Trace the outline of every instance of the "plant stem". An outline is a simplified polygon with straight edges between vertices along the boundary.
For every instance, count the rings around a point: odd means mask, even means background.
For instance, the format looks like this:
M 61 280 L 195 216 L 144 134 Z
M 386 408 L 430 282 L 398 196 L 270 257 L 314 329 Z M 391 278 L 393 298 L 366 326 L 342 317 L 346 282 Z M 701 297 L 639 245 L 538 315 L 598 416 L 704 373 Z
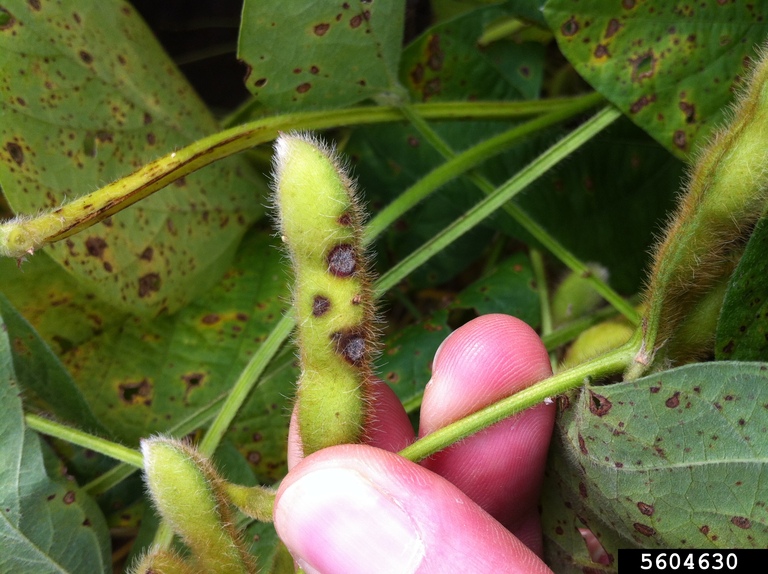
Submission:
M 587 278 L 598 293 L 634 325 L 638 325 L 640 320 L 639 315 L 633 306 L 629 304 L 604 281 L 599 277 L 589 271 L 588 267 L 569 251 L 541 226 L 533 220 L 519 207 L 510 202 L 503 207 L 509 215 L 551 253 L 574 272 Z M 442 139 L 416 112 L 413 108 L 404 107 L 403 112 L 409 120 L 432 145 L 440 153 L 448 160 L 441 168 L 447 166 L 469 152 L 469 150 L 457 156 L 453 151 Z M 468 177 L 480 189 L 488 195 L 493 192 L 494 186 L 485 178 L 479 174 L 470 173 Z M 538 118 L 519 127 L 525 127 L 545 118 Z M 401 196 L 396 201 L 402 200 Z M 497 138 L 491 138 L 489 142 Z
M 375 286 L 375 293 L 379 296 L 395 285 L 423 263 L 459 237 L 470 230 L 524 189 L 549 169 L 567 156 L 619 117 L 621 113 L 613 107 L 606 107 L 589 120 L 548 149 L 532 162 L 447 227 L 441 232 L 405 258 L 381 277 Z
M 21 258 L 48 243 L 56 242 L 79 232 L 145 198 L 176 180 L 213 162 L 275 138 L 279 132 L 298 129 L 305 130 L 396 121 L 403 119 L 398 107 L 387 106 L 369 106 L 330 111 L 297 113 L 265 118 L 216 133 L 150 162 L 129 175 L 90 193 L 33 218 L 17 218 L 0 225 L 0 255 Z M 418 105 L 419 112 L 425 117 L 437 119 L 464 119 L 486 117 L 516 117 L 534 114 L 570 105 L 581 98 L 539 102 L 505 103 L 489 102 L 479 106 L 476 102 Z
M 399 452 L 400 455 L 412 461 L 417 462 L 441 450 L 470 435 L 480 431 L 502 420 L 555 396 L 582 385 L 586 379 L 597 378 L 621 372 L 632 362 L 640 344 L 640 329 L 631 340 L 621 347 L 573 368 L 563 371 L 444 427 L 422 438 Z
M 539 300 L 541 323 L 540 335 L 543 337 L 550 335 L 553 329 L 552 319 L 550 307 L 550 299 L 546 277 L 544 262 L 541 252 L 534 248 L 530 248 L 530 259 Z M 551 351 L 549 353 L 551 367 L 553 372 L 557 372 L 557 356 L 555 352 Z
M 455 154 L 411 107 L 403 107 L 403 113 L 432 145 L 448 160 L 433 170 L 406 190 L 377 214 L 366 228 L 364 243 L 369 244 L 397 219 L 403 213 L 415 205 L 441 186 L 490 158 L 502 152 L 525 137 L 568 119 L 585 111 L 603 101 L 599 94 L 591 94 L 572 104 L 512 128 L 473 146 L 459 154 Z
M 143 466 L 142 456 L 137 450 L 129 448 L 108 440 L 97 437 L 87 433 L 33 414 L 27 413 L 24 418 L 28 427 L 44 434 L 58 438 L 108 456 L 139 468 Z
M 205 456 L 212 456 L 232 421 L 243 404 L 257 381 L 290 333 L 294 325 L 294 319 L 286 314 L 276 325 L 240 374 L 231 391 L 228 395 L 198 447 L 199 452 Z

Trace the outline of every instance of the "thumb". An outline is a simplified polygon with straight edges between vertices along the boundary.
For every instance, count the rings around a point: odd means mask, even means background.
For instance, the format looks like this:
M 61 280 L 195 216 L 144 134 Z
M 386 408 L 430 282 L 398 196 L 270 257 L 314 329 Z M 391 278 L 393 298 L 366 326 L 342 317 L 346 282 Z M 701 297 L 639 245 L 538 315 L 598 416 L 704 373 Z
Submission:
M 412 572 L 429 573 L 498 571 L 530 574 L 551 572 L 536 555 L 456 487 L 438 475 L 393 453 L 363 445 L 343 445 L 325 449 L 308 457 L 296 466 L 282 483 L 277 494 L 274 519 L 277 532 L 301 567 L 308 573 L 371 573 Z

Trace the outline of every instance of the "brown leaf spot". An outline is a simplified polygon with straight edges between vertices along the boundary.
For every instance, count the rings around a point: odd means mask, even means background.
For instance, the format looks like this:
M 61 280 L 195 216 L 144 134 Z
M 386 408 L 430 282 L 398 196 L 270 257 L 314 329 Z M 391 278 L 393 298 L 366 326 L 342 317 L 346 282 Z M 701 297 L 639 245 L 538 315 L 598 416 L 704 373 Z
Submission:
M 736 516 L 731 519 L 731 523 L 739 528 L 744 529 L 751 529 L 751 521 L 745 517 Z
M 430 39 L 427 48 L 427 66 L 434 71 L 438 71 L 442 69 L 444 58 L 444 53 L 440 47 L 440 35 L 434 34 Z
M 258 78 L 254 83 L 255 87 L 257 87 L 259 88 L 264 86 L 267 82 L 267 78 Z
M 121 400 L 128 404 L 138 404 L 142 403 L 147 404 L 147 399 L 152 395 L 152 384 L 146 379 L 136 382 L 129 382 L 118 384 L 119 393 Z
M 40 11 L 41 7 L 40 0 L 28 0 L 27 2 L 31 8 L 35 11 Z
M 654 507 L 648 504 L 641 502 L 637 502 L 637 506 L 640 512 L 644 515 L 649 516 L 653 515 L 654 511 L 655 511 Z
M 247 455 L 247 460 L 252 464 L 258 464 L 261 460 L 262 457 L 260 452 L 258 451 L 249 451 Z
M 143 298 L 151 295 L 151 293 L 159 291 L 161 284 L 161 279 L 159 273 L 149 273 L 139 278 L 138 293 L 139 297 Z
M 399 381 L 400 377 L 398 373 L 397 373 L 393 371 L 386 375 L 386 379 L 389 383 L 394 384 L 395 384 Z
M 422 63 L 418 63 L 411 69 L 410 76 L 412 82 L 416 85 L 420 84 L 424 78 L 424 69 Z
M 680 403 L 680 398 L 679 400 L 680 391 L 676 392 L 664 402 L 667 408 L 676 408 L 678 407 Z
M 643 108 L 652 103 L 657 99 L 655 95 L 650 96 L 644 95 L 630 105 L 630 113 L 636 113 L 643 109 Z
M 595 49 L 594 52 L 594 56 L 597 58 L 601 58 L 610 56 L 608 49 L 605 45 L 601 44 L 598 44 Z
M 356 15 L 350 19 L 350 27 L 354 29 L 355 28 L 359 27 L 361 24 L 363 19 L 362 15 Z
M 357 260 L 354 247 L 349 244 L 341 244 L 334 247 L 327 256 L 328 271 L 332 274 L 338 277 L 349 277 L 354 274 L 357 266 Z
M 622 25 L 617 19 L 613 18 L 609 22 L 607 26 L 605 34 L 605 38 L 608 39 L 615 35 L 622 26 Z
M 220 319 L 219 315 L 215 314 L 209 314 L 205 316 L 201 319 L 202 324 L 211 325 L 218 323 Z
M 4 8 L 0 7 L 0 30 L 10 29 L 16 22 L 15 18 Z
M 574 16 L 571 16 L 561 27 L 561 32 L 563 36 L 569 37 L 574 35 L 578 32 L 580 27 Z
M 87 251 L 89 255 L 101 259 L 104 252 L 108 246 L 106 241 L 101 237 L 96 236 L 92 236 L 85 240 L 85 246 Z
M 147 247 L 141 254 L 139 257 L 143 260 L 148 261 L 152 261 L 153 255 L 153 248 L 151 247 Z
M 588 492 L 586 486 L 583 482 L 579 482 L 578 487 L 579 493 L 582 498 L 588 498 Z
M 626 9 L 633 9 L 635 6 L 635 0 L 622 0 L 622 6 Z
M 311 83 L 307 82 L 300 84 L 296 89 L 297 92 L 302 94 L 305 93 L 311 89 Z
M 322 23 L 315 25 L 313 29 L 315 35 L 319 36 L 323 36 L 329 29 L 330 28 L 330 24 L 326 23 Z
M 634 529 L 641 534 L 648 537 L 654 536 L 657 532 L 652 527 L 639 523 L 634 523 L 633 526 Z
M 79 53 L 80 59 L 86 64 L 91 64 L 93 61 L 93 55 L 88 52 L 82 49 Z
M 319 69 L 318 66 L 314 65 L 310 67 L 310 72 L 311 74 L 316 75 L 319 73 Z
M 652 77 L 655 73 L 655 67 L 657 60 L 654 55 L 653 50 L 649 50 L 628 61 L 632 67 L 631 77 L 633 82 L 637 82 L 643 79 Z
M 687 138 L 685 132 L 682 130 L 676 130 L 673 136 L 673 141 L 674 145 L 681 149 L 685 149 L 687 145 Z
M 661 384 L 658 384 L 660 385 L 650 387 L 649 390 L 652 394 L 654 394 L 658 393 L 661 389 Z
M 312 313 L 314 317 L 321 317 L 330 310 L 331 306 L 331 302 L 327 297 L 320 295 L 316 295 L 313 300 Z
M 356 366 L 362 364 L 366 354 L 366 342 L 362 333 L 355 330 L 341 331 L 335 333 L 331 336 L 332 340 L 335 344 L 336 352 L 344 358 L 349 363 Z
M 5 148 L 7 150 L 14 162 L 20 166 L 24 163 L 24 154 L 22 148 L 17 143 L 13 142 L 7 142 Z
M 581 453 L 585 456 L 589 454 L 585 441 L 582 435 L 579 432 L 578 436 L 578 440 L 579 446 Z
M 76 498 L 76 493 L 73 491 L 67 491 L 63 497 L 62 501 L 63 499 L 64 504 L 69 505 L 75 502 Z
M 695 105 L 687 102 L 682 101 L 678 104 L 680 109 L 685 115 L 686 123 L 690 124 L 695 122 Z
M 352 218 L 351 214 L 348 212 L 344 212 L 337 220 L 340 226 L 341 225 L 347 227 L 347 226 L 351 226 L 353 221 Z
M 589 409 L 592 414 L 601 417 L 607 414 L 612 407 L 612 402 L 605 397 L 590 390 L 590 396 Z
M 205 378 L 205 375 L 202 373 L 191 373 L 181 377 L 186 386 L 188 391 L 201 385 Z
M 708 535 L 710 529 L 709 528 L 707 525 L 704 525 L 699 528 L 700 532 L 706 536 L 707 535 Z

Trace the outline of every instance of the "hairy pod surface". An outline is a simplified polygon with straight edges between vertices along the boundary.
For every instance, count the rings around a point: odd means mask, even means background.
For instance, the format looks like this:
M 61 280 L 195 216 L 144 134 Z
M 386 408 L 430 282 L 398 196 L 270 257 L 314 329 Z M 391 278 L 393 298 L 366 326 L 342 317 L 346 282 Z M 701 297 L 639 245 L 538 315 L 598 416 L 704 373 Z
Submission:
M 222 480 L 209 462 L 190 446 L 179 441 L 162 437 L 155 437 L 141 441 L 141 448 L 144 459 L 145 479 L 154 503 L 160 514 L 182 538 L 191 551 L 196 561 L 197 570 L 211 574 L 222 573 L 232 574 L 239 573 L 248 574 L 256 571 L 254 559 L 248 552 L 234 527 L 233 517 L 223 492 Z
M 294 277 L 293 304 L 297 326 L 297 341 L 302 371 L 298 388 L 298 423 L 305 455 L 335 444 L 360 442 L 366 418 L 366 397 L 372 374 L 371 362 L 374 349 L 374 316 L 370 278 L 362 246 L 363 216 L 353 183 L 333 151 L 324 144 L 305 134 L 280 135 L 275 145 L 274 184 L 279 231 L 291 259 Z
M 637 359 L 638 364 L 649 363 L 657 349 L 672 340 L 685 317 L 713 289 L 722 284 L 723 277 L 732 271 L 734 259 L 738 258 L 755 224 L 763 212 L 768 196 L 768 53 L 764 49 L 759 60 L 754 63 L 753 71 L 744 91 L 732 109 L 730 124 L 719 130 L 699 157 L 677 212 L 668 225 L 663 239 L 657 247 L 646 297 L 648 311 L 645 317 L 646 334 L 644 347 Z

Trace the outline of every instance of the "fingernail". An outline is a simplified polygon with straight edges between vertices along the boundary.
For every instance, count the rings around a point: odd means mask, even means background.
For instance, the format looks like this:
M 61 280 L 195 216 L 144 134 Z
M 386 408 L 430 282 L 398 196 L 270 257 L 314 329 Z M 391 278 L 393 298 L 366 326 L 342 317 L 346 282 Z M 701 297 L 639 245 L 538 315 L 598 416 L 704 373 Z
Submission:
M 424 546 L 418 527 L 397 501 L 357 471 L 336 468 L 315 470 L 303 476 L 283 492 L 276 507 L 275 525 L 279 535 L 294 557 L 307 572 L 367 572 L 372 573 L 415 572 L 424 557 Z

